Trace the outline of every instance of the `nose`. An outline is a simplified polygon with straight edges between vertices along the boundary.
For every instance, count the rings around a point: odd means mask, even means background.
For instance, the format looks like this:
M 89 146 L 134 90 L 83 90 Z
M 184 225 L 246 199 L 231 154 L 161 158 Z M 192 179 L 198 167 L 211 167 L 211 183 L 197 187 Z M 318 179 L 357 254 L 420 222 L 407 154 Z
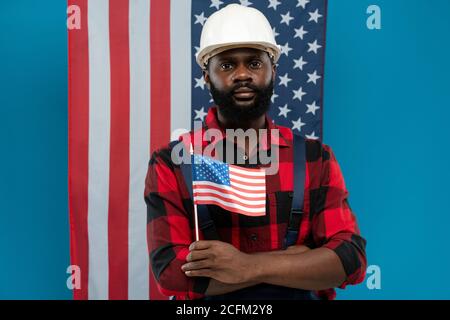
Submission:
M 233 82 L 237 82 L 246 81 L 252 82 L 253 80 L 253 76 L 250 70 L 249 70 L 245 64 L 238 64 L 235 70 L 234 74 L 232 78 Z

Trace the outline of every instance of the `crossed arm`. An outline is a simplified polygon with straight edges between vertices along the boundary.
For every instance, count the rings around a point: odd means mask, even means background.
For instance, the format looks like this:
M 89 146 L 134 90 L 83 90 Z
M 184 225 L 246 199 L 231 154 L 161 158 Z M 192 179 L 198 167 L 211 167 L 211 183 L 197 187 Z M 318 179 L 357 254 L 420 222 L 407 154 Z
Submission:
M 223 294 L 261 283 L 265 283 L 308 290 L 321 290 L 339 286 L 345 281 L 346 274 L 341 261 L 334 251 L 327 248 L 319 248 L 311 250 L 305 246 L 293 246 L 286 250 L 252 254 L 248 254 L 241 252 L 228 243 L 217 241 L 199 241 L 191 244 L 190 251 L 182 268 L 187 277 L 207 277 L 211 278 L 206 294 L 211 296 Z

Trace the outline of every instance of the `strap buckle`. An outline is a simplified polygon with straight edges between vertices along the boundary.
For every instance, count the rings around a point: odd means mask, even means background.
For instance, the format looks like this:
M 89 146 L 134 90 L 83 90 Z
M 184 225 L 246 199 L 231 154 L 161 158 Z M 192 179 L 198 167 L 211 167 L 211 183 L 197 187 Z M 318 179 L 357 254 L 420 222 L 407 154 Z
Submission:
M 302 209 L 298 208 L 292 208 L 291 210 L 291 214 L 296 215 L 303 215 L 304 211 Z

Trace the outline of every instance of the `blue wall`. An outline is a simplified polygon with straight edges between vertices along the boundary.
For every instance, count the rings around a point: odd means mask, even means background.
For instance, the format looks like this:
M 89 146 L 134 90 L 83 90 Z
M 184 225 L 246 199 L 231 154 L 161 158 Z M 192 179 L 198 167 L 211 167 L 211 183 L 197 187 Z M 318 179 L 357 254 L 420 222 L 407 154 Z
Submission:
M 423 1 L 401 0 L 351 1 L 331 0 L 329 4 L 328 31 L 326 55 L 324 141 L 332 146 L 344 173 L 352 206 L 357 214 L 362 231 L 368 241 L 369 264 L 380 265 L 382 277 L 382 289 L 370 291 L 363 285 L 337 293 L 342 298 L 450 299 L 450 278 L 446 275 L 450 269 L 450 256 L 447 241 L 450 219 L 448 203 L 450 174 L 448 168 L 450 127 L 448 123 L 450 116 L 450 46 L 449 42 L 450 22 L 450 2 L 446 0 Z M 365 11 L 369 4 L 378 4 L 382 10 L 382 30 L 370 31 L 365 26 Z
M 449 23 L 450 2 L 446 0 L 423 1 L 415 0 L 330 0 L 329 9 L 326 60 L 324 139 L 334 150 L 344 173 L 349 191 L 351 204 L 358 217 L 362 232 L 368 241 L 369 264 L 381 266 L 381 290 L 368 290 L 365 284 L 338 292 L 339 298 L 364 299 L 450 298 L 450 278 L 446 275 L 450 267 L 450 259 L 445 238 L 450 221 L 447 199 L 449 173 L 447 169 L 450 128 L 446 123 L 450 113 L 450 88 L 448 78 L 450 71 Z M 0 137 L 1 141 L 0 174 L 0 298 L 49 299 L 71 299 L 71 293 L 66 287 L 66 269 L 69 264 L 69 245 L 67 191 L 67 69 L 66 3 L 62 0 L 28 1 L 11 0 L 0 3 Z M 372 32 L 366 28 L 366 8 L 372 3 L 382 8 L 382 30 Z
M 62 0 L 30 1 L 8 1 L 0 2 L 0 139 L 1 143 L 0 172 L 0 298 L 21 299 L 71 299 L 71 293 L 66 286 L 66 269 L 69 264 L 69 242 L 67 176 L 67 41 L 65 22 L 66 3 Z

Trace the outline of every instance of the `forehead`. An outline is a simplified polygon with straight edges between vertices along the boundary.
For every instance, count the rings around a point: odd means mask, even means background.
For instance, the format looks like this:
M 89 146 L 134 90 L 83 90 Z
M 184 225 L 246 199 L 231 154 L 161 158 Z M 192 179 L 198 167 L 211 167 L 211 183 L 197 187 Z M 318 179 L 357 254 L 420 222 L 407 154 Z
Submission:
M 214 56 L 211 60 L 216 60 L 218 61 L 228 59 L 241 59 L 258 58 L 263 59 L 268 56 L 267 52 L 266 52 L 262 50 L 251 48 L 236 48 L 228 50 L 227 50 L 218 54 Z

